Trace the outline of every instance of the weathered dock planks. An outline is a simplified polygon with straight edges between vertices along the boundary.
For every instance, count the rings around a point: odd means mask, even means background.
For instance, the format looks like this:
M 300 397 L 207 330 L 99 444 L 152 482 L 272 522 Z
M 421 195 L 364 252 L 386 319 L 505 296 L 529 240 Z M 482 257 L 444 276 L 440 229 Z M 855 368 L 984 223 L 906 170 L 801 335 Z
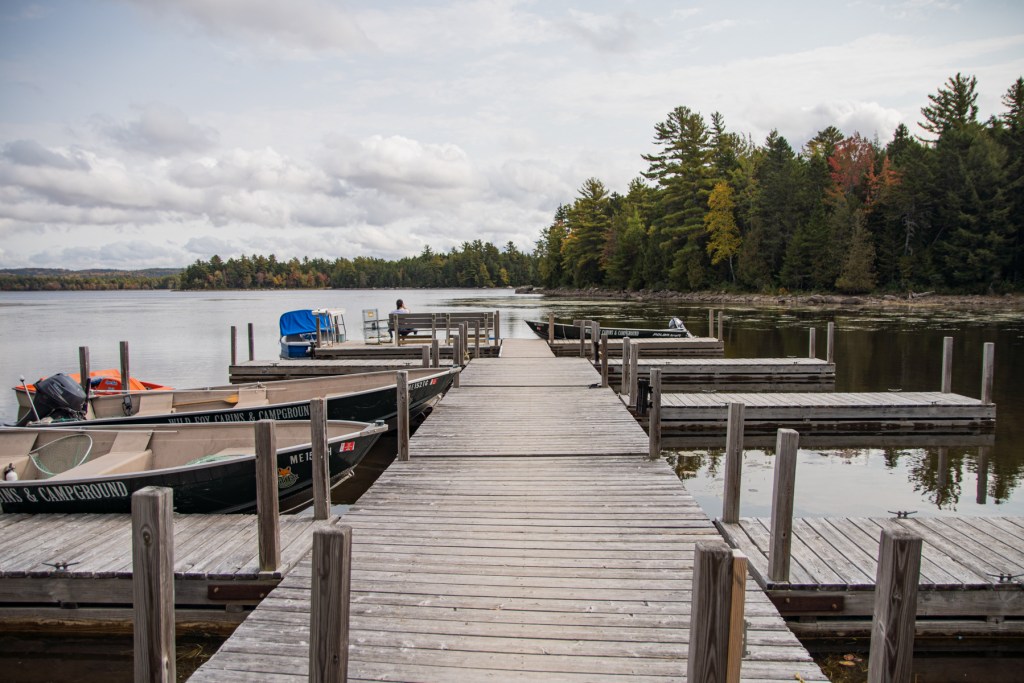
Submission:
M 504 347 L 501 361 L 472 360 L 460 388 L 450 391 L 412 438 L 409 461 L 396 461 L 341 520 L 353 528 L 349 680 L 462 681 L 683 681 L 686 677 L 695 544 L 719 535 L 665 461 L 647 459 L 648 439 L 609 389 L 590 388 L 598 376 L 586 361 L 552 361 L 526 343 Z M 192 679 L 196 681 L 305 680 L 308 669 L 311 567 L 305 562 L 293 571 Z M 741 681 L 826 681 L 754 581 L 748 579 L 746 597 L 747 636 Z
M 348 680 L 485 681 L 684 681 L 686 671 L 694 543 L 715 536 L 714 528 L 665 463 L 634 457 L 587 457 L 418 460 L 395 464 L 343 519 L 353 527 L 352 623 Z M 191 680 L 195 681 L 300 680 L 307 674 L 310 568 L 300 564 Z M 756 585 L 748 580 L 746 615 L 749 625 L 741 679 L 763 681 L 826 680 Z
M 712 389 L 719 391 L 833 391 L 835 387 L 835 364 L 812 358 L 646 358 L 641 350 L 637 371 L 639 377 L 649 379 L 652 367 L 661 369 L 663 391 L 698 391 Z M 621 384 L 623 361 L 618 358 L 609 360 L 609 381 L 614 387 Z
M 724 341 L 708 337 L 696 337 L 694 338 L 647 339 L 631 340 L 631 344 L 640 345 L 640 358 L 699 357 L 703 358 L 724 357 Z M 580 340 L 556 340 L 549 344 L 555 356 L 562 357 L 579 357 Z M 609 358 L 622 358 L 622 339 L 608 339 Z M 593 342 L 588 339 L 585 346 L 585 357 L 593 358 Z
M 667 434 L 689 434 L 702 433 L 716 435 L 725 433 L 728 403 L 745 403 L 745 429 L 747 433 L 758 434 L 774 433 L 778 428 L 793 428 L 805 433 L 836 434 L 855 432 L 959 432 L 994 428 L 996 409 L 994 404 L 984 404 L 979 400 L 951 393 L 931 392 L 755 393 L 715 392 L 711 393 L 663 393 L 661 400 L 662 431 Z
M 130 515 L 55 514 L 51 515 L 3 514 L 0 520 L 0 628 L 44 628 L 47 624 L 104 623 L 106 628 L 130 627 L 132 616 L 132 552 Z M 281 563 L 276 571 L 260 573 L 255 517 L 250 515 L 174 515 L 175 596 L 178 622 L 202 628 L 233 628 L 244 616 L 242 609 L 255 605 L 305 556 L 311 546 L 313 529 L 328 522 L 316 522 L 310 517 L 281 516 Z
M 923 537 L 921 572 L 918 587 L 917 634 L 924 636 L 981 634 L 1024 635 L 1024 591 L 1019 579 L 1024 573 L 1024 519 L 1017 517 L 957 517 L 921 518 L 802 518 L 794 520 L 790 581 L 770 581 L 767 577 L 770 520 L 744 517 L 736 524 L 716 523 L 732 546 L 748 555 L 750 572 L 784 615 L 802 618 L 793 628 L 804 635 L 859 635 L 869 630 L 873 604 L 879 540 L 882 529 L 904 529 Z

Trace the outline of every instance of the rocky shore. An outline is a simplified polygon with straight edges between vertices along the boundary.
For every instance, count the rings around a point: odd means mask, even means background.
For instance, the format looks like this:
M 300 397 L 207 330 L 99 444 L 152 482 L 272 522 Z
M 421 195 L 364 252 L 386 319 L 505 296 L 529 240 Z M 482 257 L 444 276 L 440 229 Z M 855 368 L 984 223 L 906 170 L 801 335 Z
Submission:
M 1024 296 L 1016 294 L 996 295 L 948 295 L 929 292 L 919 293 L 854 296 L 830 294 L 763 294 L 751 293 L 654 291 L 648 290 L 631 291 L 594 288 L 585 289 L 522 287 L 515 290 L 520 294 L 529 293 L 564 299 L 603 300 L 728 305 L 783 306 L 789 308 L 872 308 L 893 309 L 897 308 L 1024 311 Z

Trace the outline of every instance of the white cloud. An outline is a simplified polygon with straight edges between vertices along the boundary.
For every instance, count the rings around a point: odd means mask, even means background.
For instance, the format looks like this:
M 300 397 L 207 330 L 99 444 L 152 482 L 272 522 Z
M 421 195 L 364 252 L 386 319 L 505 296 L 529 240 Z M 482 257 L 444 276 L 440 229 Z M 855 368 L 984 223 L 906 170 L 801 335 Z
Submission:
M 119 124 L 105 123 L 100 126 L 102 131 L 117 144 L 127 150 L 163 156 L 174 156 L 183 152 L 202 151 L 215 145 L 218 135 L 215 130 L 192 122 L 178 109 L 170 106 L 153 103 L 139 108 L 139 116 L 136 120 Z

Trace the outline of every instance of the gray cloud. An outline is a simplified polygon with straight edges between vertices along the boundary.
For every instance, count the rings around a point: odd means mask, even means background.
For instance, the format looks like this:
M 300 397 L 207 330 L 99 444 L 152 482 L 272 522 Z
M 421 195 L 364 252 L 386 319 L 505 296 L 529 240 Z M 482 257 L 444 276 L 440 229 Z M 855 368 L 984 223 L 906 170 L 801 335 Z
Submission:
M 149 104 L 142 108 L 136 120 L 120 124 L 109 124 L 102 126 L 102 131 L 113 141 L 128 151 L 139 151 L 160 156 L 172 156 L 185 152 L 205 151 L 215 145 L 218 135 L 215 130 L 193 123 L 179 110 L 173 107 L 157 104 Z
M 28 166 L 47 167 L 66 170 L 89 170 L 88 161 L 78 154 L 54 151 L 45 147 L 33 140 L 15 140 L 3 146 L 0 156 L 16 164 Z

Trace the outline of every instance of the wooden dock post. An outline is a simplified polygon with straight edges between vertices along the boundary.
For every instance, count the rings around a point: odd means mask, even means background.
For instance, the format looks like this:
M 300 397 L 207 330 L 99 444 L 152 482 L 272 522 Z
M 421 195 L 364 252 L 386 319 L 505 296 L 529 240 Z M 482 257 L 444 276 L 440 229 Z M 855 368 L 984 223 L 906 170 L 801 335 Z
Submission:
M 881 531 L 877 568 L 868 675 L 868 683 L 907 683 L 911 681 L 917 597 L 923 542 L 921 537 L 903 529 Z
M 396 372 L 397 396 L 397 428 L 398 450 L 397 457 L 399 461 L 409 461 L 409 407 L 410 401 L 408 385 L 408 371 L 401 370 Z M 458 373 L 454 379 L 458 381 Z
M 812 327 L 809 330 L 808 343 L 809 345 L 808 358 L 812 359 L 816 359 L 816 328 Z
M 313 534 L 309 666 L 308 680 L 312 683 L 342 683 L 347 682 L 350 614 L 352 530 L 350 526 L 335 526 L 316 530 Z
M 452 335 L 451 341 L 453 353 L 453 367 L 460 367 L 462 364 L 462 352 L 460 344 L 460 335 Z M 460 388 L 460 379 L 461 373 L 457 373 L 454 378 L 452 388 Z
M 827 329 L 826 361 L 828 363 L 834 363 L 834 348 L 835 322 L 829 322 Z
M 431 359 L 432 351 L 430 346 L 424 345 L 421 350 L 422 367 L 429 368 L 431 364 Z
M 579 357 L 582 358 L 586 357 L 586 343 L 587 333 L 591 321 L 587 320 L 579 320 L 580 334 Z
M 717 339 L 724 339 L 724 311 L 719 311 L 718 318 Z
M 790 570 L 793 515 L 795 491 L 795 480 L 799 434 L 793 429 L 779 429 L 777 433 L 775 470 L 772 503 L 769 555 L 769 579 L 774 582 L 788 582 Z
M 953 337 L 943 337 L 942 369 L 941 382 L 941 387 L 940 391 L 943 393 L 951 393 L 952 375 L 953 341 Z
M 549 344 L 554 343 L 554 312 L 548 314 L 548 340 Z
M 651 368 L 650 381 L 652 406 L 649 418 L 649 457 L 652 461 L 660 458 L 662 441 L 661 432 L 661 404 L 662 382 L 662 368 Z
M 741 490 L 743 455 L 744 418 L 745 404 L 733 402 L 729 404 L 727 428 L 722 522 L 729 524 L 739 523 L 741 496 Z
M 746 570 L 746 558 L 720 541 L 699 541 L 695 547 L 692 589 L 689 650 L 687 656 L 687 680 L 705 683 L 727 683 L 738 682 L 743 648 L 743 594 L 745 590 L 735 591 L 736 585 L 744 586 Z
M 939 490 L 938 495 L 943 498 L 943 489 L 947 486 L 949 477 L 949 448 L 945 446 L 939 446 L 937 449 L 938 452 L 936 474 L 936 484 Z
M 601 335 L 601 364 L 602 388 L 609 387 L 608 347 L 608 336 L 606 333 Z
M 172 492 L 170 488 L 146 487 L 133 494 L 131 500 L 133 569 L 132 574 L 134 662 L 134 681 L 173 683 L 176 679 L 175 623 L 174 610 L 174 558 Z
M 591 338 L 592 354 L 595 364 L 598 360 L 600 355 L 600 345 L 601 331 L 600 333 L 601 326 L 599 322 L 595 321 L 591 321 Z
M 630 378 L 629 395 L 633 403 L 635 403 L 638 395 L 639 379 L 638 363 L 640 354 L 640 344 L 632 344 L 629 362 L 629 372 Z
M 620 385 L 620 395 L 627 394 L 629 387 L 629 360 L 632 354 L 632 345 L 629 337 L 624 337 L 622 344 L 622 357 Z
M 994 343 L 988 342 L 983 347 L 982 381 L 981 386 L 981 401 L 983 405 L 991 405 L 993 401 L 994 361 Z
M 273 420 L 258 420 L 255 425 L 258 533 L 260 572 L 276 572 L 280 565 L 280 557 L 281 553 L 279 527 L 278 473 L 277 466 L 275 425 Z
M 480 340 L 481 330 L 480 321 L 476 320 L 474 323 L 474 351 L 473 358 L 481 358 L 481 344 Z
M 91 392 L 90 381 L 90 363 L 89 350 L 88 346 L 79 346 L 79 358 L 81 385 L 84 392 L 87 398 L 89 397 Z
M 440 344 L 438 338 L 433 338 L 431 342 L 432 366 L 434 368 L 440 368 Z
M 254 325 L 250 322 L 248 325 L 248 360 L 253 361 L 255 357 Z M 318 346 L 320 345 L 318 341 Z
M 120 370 L 121 390 L 125 392 L 129 391 L 130 385 L 129 346 L 128 341 L 120 341 Z
M 495 310 L 494 316 L 495 332 L 495 343 L 500 344 L 501 337 L 500 332 L 500 311 Z
M 714 323 L 714 310 L 709 308 L 708 313 L 708 337 L 715 338 Z
M 313 504 L 314 518 L 318 520 L 326 520 L 330 515 L 330 473 L 328 444 L 326 399 L 322 397 L 317 397 L 310 400 L 310 416 L 312 459 L 313 489 Z
M 230 364 L 233 366 L 237 364 L 237 327 L 233 325 L 230 328 Z

